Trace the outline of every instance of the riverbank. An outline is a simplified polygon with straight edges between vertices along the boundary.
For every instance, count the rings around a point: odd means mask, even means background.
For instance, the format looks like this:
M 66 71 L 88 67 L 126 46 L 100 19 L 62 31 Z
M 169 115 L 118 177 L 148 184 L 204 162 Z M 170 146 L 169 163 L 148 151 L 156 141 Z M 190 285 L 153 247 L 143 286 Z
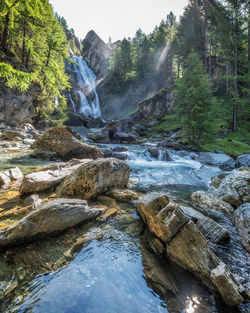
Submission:
M 105 195 L 99 195 L 92 200 L 88 200 L 88 206 L 107 210 L 101 216 L 89 223 L 71 227 L 62 233 L 44 238 L 17 248 L 11 247 L 1 253 L 1 279 L 3 308 L 7 312 L 17 312 L 24 310 L 55 312 L 55 307 L 62 312 L 78 312 L 81 306 L 85 306 L 87 312 L 106 309 L 109 313 L 119 311 L 124 312 L 177 312 L 197 307 L 198 312 L 230 312 L 230 308 L 224 304 L 212 290 L 206 291 L 199 281 L 177 265 L 171 265 L 159 252 L 156 238 L 150 234 L 136 212 L 135 192 L 140 199 L 146 195 L 150 198 L 168 194 L 181 208 L 184 213 L 202 230 L 206 229 L 209 246 L 214 252 L 230 269 L 238 281 L 248 290 L 248 277 L 247 270 L 249 254 L 242 245 L 242 239 L 235 227 L 230 213 L 216 209 L 214 201 L 208 211 L 208 205 L 195 204 L 190 200 L 190 195 L 200 190 L 211 193 L 210 184 L 212 176 L 219 176 L 220 184 L 223 179 L 221 175 L 229 176 L 232 171 L 222 171 L 220 167 L 231 163 L 231 158 L 223 159 L 220 154 L 216 154 L 218 159 L 210 159 L 215 155 L 204 155 L 189 151 L 177 151 L 161 147 L 151 142 L 138 145 L 98 144 L 99 149 L 105 154 L 108 150 L 124 159 L 131 169 L 129 185 L 130 192 L 109 193 L 102 191 Z M 28 213 L 34 212 L 35 203 L 25 206 L 25 201 L 29 196 L 20 195 L 18 186 L 11 185 L 9 189 L 1 192 L 1 226 L 6 226 L 9 218 L 13 224 Z M 35 159 L 28 157 L 33 150 L 29 147 L 24 151 L 16 151 L 1 160 L 1 167 L 6 169 L 22 164 L 22 170 L 25 174 L 36 171 L 35 173 L 50 171 L 54 172 L 54 177 L 61 161 L 55 157 L 50 160 Z M 46 204 L 57 198 L 54 188 L 38 192 L 39 198 Z M 215 228 L 209 233 L 206 227 L 214 221 L 218 236 L 211 236 Z M 246 312 L 249 304 L 246 302 L 233 311 Z M 39 168 L 34 168 L 33 159 Z M 20 140 L 11 144 L 20 144 Z M 7 144 L 6 139 L 2 143 Z M 211 164 L 212 160 L 217 164 Z

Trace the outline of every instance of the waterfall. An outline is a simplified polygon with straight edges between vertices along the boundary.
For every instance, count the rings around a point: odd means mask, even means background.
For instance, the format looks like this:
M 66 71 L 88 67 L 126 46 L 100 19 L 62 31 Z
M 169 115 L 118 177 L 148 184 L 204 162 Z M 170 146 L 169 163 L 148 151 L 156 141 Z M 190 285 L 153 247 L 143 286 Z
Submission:
M 85 60 L 80 57 L 73 56 L 72 59 L 75 63 L 70 64 L 70 70 L 72 78 L 72 89 L 69 95 L 69 101 L 75 113 L 80 113 L 87 117 L 92 117 L 96 118 L 101 117 L 101 113 L 99 99 L 98 95 L 96 91 L 96 77 L 92 70 L 88 66 Z

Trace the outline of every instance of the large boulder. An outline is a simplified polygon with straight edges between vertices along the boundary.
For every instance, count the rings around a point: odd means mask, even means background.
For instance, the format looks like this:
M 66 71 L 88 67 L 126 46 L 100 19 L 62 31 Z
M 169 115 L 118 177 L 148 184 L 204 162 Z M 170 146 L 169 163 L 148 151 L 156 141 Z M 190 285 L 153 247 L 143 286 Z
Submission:
M 89 199 L 97 196 L 97 195 L 105 193 L 109 191 L 114 188 L 125 188 L 128 183 L 130 173 L 130 169 L 126 162 L 113 158 L 103 158 L 96 160 L 87 162 L 79 167 L 73 174 L 67 177 L 59 187 L 57 192 L 58 196 L 62 196 L 71 197 L 80 196 L 85 199 Z
M 73 159 L 68 162 L 60 162 L 50 165 L 46 166 L 40 171 L 31 173 L 24 176 L 20 190 L 21 194 L 27 194 L 32 193 L 39 192 L 50 189 L 60 184 L 66 177 L 70 175 L 75 171 L 83 164 L 92 160 L 85 159 L 83 160 Z
M 250 167 L 250 153 L 249 153 L 247 154 L 246 154 L 239 156 L 236 160 L 236 167 Z
M 195 191 L 191 196 L 192 203 L 197 207 L 199 208 L 209 209 L 211 210 L 212 209 L 216 210 L 221 211 L 228 214 L 232 214 L 234 210 L 232 206 L 228 203 L 224 201 L 219 199 L 213 195 L 202 191 Z
M 56 199 L 39 207 L 30 213 L 20 221 L 13 225 L 3 229 L 0 232 L 0 248 L 24 243 L 35 239 L 40 238 L 52 233 L 57 232 L 89 220 L 98 216 L 105 210 L 96 208 L 89 208 L 86 201 L 77 199 Z
M 247 203 L 243 204 L 236 209 L 234 213 L 234 223 L 242 239 L 242 243 L 245 248 L 250 252 L 250 203 Z
M 218 194 L 222 200 L 229 203 L 236 208 L 241 204 L 243 203 L 250 202 L 250 172 L 248 171 L 247 171 L 236 170 L 231 173 L 225 176 L 221 181 L 218 188 Z
M 109 135 L 108 130 L 107 130 L 104 128 L 99 129 L 99 128 L 94 129 L 93 127 L 93 129 L 89 129 L 86 135 L 86 137 L 94 142 L 99 143 L 109 143 Z
M 229 156 L 225 154 L 216 153 L 206 152 L 200 152 L 196 160 L 204 164 L 218 166 L 223 170 L 231 170 L 235 168 L 235 163 L 234 159 Z
M 68 160 L 72 158 L 91 159 L 96 159 L 103 156 L 103 154 L 101 150 L 95 147 L 86 144 L 81 142 L 69 132 L 66 128 L 62 127 L 51 127 L 41 136 L 37 137 L 33 147 L 35 152 L 44 151 L 55 152 L 59 158 L 63 159 Z
M 112 141 L 116 143 L 123 144 L 121 143 L 128 144 L 135 142 L 135 141 L 137 137 L 137 136 L 131 133 L 121 132 L 116 132 L 113 137 L 113 140 Z
M 215 255 L 209 247 L 205 238 L 194 223 L 187 217 L 178 205 L 173 202 L 169 197 L 165 195 L 148 202 L 144 200 L 137 204 L 137 209 L 139 213 L 151 232 L 165 244 L 166 254 L 168 258 L 186 270 L 188 270 L 202 281 L 206 285 L 217 290 L 226 304 L 232 306 L 237 305 L 244 301 L 240 293 L 244 291 L 242 286 L 236 282 L 232 274 L 229 270 Z M 231 286 L 226 292 L 225 286 Z M 221 270 L 223 264 L 224 272 Z M 216 276 L 220 276 L 217 280 Z

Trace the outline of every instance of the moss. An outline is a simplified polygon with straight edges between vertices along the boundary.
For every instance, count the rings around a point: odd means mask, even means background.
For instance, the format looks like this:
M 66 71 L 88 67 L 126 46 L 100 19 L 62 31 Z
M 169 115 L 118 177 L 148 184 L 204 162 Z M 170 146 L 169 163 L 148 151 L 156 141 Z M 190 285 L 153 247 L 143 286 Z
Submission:
M 224 153 L 232 155 L 237 156 L 250 152 L 250 148 L 248 144 L 241 142 L 241 141 L 228 138 L 223 138 L 225 139 L 215 139 L 215 141 L 213 143 L 209 143 L 202 145 L 202 149 L 203 151 L 207 151 L 214 152 L 215 147 L 216 148 L 223 151 Z
M 148 101 L 156 101 L 166 96 L 167 92 L 165 88 L 164 88 L 162 89 L 161 89 L 151 96 L 146 98 L 145 98 L 138 103 L 141 104 Z
M 157 125 L 153 126 L 152 129 L 154 133 L 164 132 L 168 133 L 167 132 L 174 130 L 181 129 L 181 124 L 180 120 L 177 116 L 177 114 L 173 114 L 169 115 L 165 115 L 163 121 Z

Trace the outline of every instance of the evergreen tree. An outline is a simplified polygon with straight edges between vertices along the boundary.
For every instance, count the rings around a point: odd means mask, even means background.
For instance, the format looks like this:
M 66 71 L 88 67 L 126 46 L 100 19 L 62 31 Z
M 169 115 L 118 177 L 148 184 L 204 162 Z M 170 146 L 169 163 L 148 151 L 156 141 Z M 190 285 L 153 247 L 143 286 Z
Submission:
M 199 145 L 203 140 L 208 138 L 211 133 L 211 122 L 210 113 L 212 108 L 215 103 L 215 99 L 212 94 L 212 91 L 208 77 L 204 72 L 203 66 L 197 53 L 191 53 L 187 58 L 182 78 L 177 81 L 175 90 L 176 98 L 180 106 L 178 112 L 180 116 L 183 130 L 189 141 L 197 145 Z

